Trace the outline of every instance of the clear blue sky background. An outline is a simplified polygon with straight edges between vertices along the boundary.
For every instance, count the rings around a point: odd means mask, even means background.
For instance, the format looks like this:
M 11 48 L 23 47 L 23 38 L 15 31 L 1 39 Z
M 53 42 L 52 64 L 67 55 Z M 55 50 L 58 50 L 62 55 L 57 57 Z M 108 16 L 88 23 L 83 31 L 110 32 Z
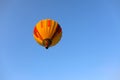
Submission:
M 0 80 L 120 80 L 120 0 L 0 0 Z M 37 44 L 32 35 L 35 24 L 40 20 L 46 18 L 50 18 L 55 20 L 59 22 L 62 27 L 63 31 L 63 36 L 60 42 L 55 46 L 47 50 Z

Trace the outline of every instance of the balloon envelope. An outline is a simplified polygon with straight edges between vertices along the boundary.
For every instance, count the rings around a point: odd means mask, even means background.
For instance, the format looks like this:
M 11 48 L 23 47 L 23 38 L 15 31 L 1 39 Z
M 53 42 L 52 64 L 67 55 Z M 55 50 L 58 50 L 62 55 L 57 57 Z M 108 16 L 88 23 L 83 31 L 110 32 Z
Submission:
M 60 40 L 62 36 L 62 29 L 60 25 L 58 24 L 59 23 L 54 20 L 50 19 L 43 19 L 45 20 L 41 20 L 35 25 L 33 33 L 34 38 L 40 45 L 45 47 L 47 49 L 52 46 L 56 45 Z

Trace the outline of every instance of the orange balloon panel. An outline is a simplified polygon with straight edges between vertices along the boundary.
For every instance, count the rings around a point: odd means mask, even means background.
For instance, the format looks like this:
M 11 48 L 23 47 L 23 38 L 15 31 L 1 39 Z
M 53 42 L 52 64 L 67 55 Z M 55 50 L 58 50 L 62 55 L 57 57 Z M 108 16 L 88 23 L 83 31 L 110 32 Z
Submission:
M 62 30 L 59 24 L 57 24 L 59 23 L 55 21 L 50 19 L 46 19 L 39 21 L 34 28 L 34 30 L 33 35 L 36 41 L 41 45 L 45 47 L 46 47 L 46 49 L 50 47 L 50 46 L 54 46 L 55 45 L 60 41 L 62 34 Z

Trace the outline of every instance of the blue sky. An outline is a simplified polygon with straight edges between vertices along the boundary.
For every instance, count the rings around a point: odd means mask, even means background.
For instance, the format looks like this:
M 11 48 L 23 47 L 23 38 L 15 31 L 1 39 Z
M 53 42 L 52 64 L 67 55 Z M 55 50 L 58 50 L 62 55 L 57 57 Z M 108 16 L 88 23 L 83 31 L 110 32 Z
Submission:
M 120 0 L 1 0 L 0 5 L 0 80 L 120 80 L 120 23 Z M 52 47 L 47 50 L 37 44 L 32 35 L 35 24 L 40 20 L 46 18 L 50 18 L 55 20 L 59 22 L 63 30 L 63 36 L 60 42 L 56 46 Z

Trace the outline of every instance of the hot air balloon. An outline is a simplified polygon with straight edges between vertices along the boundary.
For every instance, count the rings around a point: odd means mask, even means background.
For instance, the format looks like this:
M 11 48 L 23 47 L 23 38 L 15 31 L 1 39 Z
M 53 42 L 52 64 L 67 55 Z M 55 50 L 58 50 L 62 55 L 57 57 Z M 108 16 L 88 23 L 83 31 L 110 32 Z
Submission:
M 62 36 L 62 29 L 60 25 L 58 24 L 59 23 L 54 20 L 50 19 L 44 19 L 42 20 L 41 20 L 35 25 L 33 33 L 34 38 L 39 44 L 47 49 L 50 47 L 51 47 L 57 44 L 60 40 Z

